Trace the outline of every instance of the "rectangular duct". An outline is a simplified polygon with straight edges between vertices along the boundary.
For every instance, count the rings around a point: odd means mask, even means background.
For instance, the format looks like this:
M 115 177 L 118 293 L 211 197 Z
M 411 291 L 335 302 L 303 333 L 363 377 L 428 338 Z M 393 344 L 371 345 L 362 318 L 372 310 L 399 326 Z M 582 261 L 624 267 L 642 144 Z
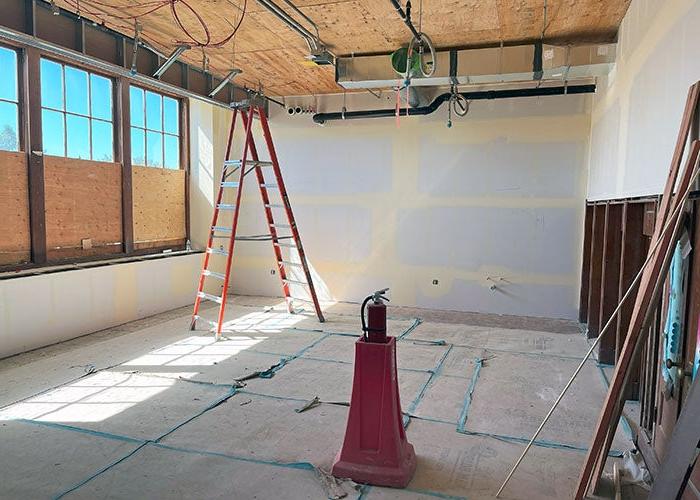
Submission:
M 452 84 L 465 85 L 482 85 L 539 80 L 552 81 L 562 81 L 607 75 L 615 62 L 616 44 L 603 44 L 572 46 L 561 46 L 530 44 L 523 45 L 476 49 L 437 51 L 435 73 L 429 78 L 415 76 L 411 80 L 411 86 L 448 86 Z M 366 89 L 387 88 L 402 84 L 402 77 L 392 68 L 390 55 L 375 55 L 369 56 L 337 57 L 336 82 L 345 89 Z

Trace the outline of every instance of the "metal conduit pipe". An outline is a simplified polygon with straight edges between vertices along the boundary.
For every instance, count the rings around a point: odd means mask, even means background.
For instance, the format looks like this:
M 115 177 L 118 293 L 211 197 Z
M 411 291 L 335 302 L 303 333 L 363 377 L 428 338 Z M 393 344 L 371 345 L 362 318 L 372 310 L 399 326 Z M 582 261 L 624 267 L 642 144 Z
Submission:
M 487 100 L 522 97 L 530 97 L 572 94 L 594 93 L 596 89 L 596 84 L 582 85 L 517 89 L 464 92 L 459 94 L 468 100 Z M 381 118 L 394 117 L 396 112 L 395 108 L 323 113 L 318 113 L 313 116 L 314 123 L 322 124 L 328 121 L 371 118 Z M 431 103 L 425 106 L 400 110 L 402 115 L 415 116 L 428 115 L 434 112 L 445 102 L 449 101 L 452 93 L 444 93 L 435 98 Z
M 87 66 L 90 68 L 106 72 L 115 75 L 125 77 L 135 82 L 169 93 L 182 97 L 193 98 L 220 107 L 230 109 L 230 105 L 165 82 L 139 73 L 134 74 L 128 69 L 78 52 L 5 27 L 0 25 L 0 40 L 4 39 L 17 42 L 66 59 L 72 62 Z M 265 96 L 267 100 L 283 106 L 281 102 Z M 231 84 L 235 87 L 248 93 L 248 90 Z
M 314 21 L 302 11 L 290 0 L 284 0 L 287 5 L 289 6 L 309 23 L 314 29 L 316 33 L 316 39 L 320 41 L 320 36 L 318 27 Z
M 410 19 L 410 12 L 409 8 L 405 13 L 398 0 L 390 0 L 390 1 L 403 21 L 410 30 L 415 38 L 420 41 L 421 39 L 420 33 L 418 32 Z
M 279 6 L 270 0 L 258 0 L 256 1 L 264 7 L 284 23 L 291 29 L 296 32 L 305 39 L 310 49 L 317 48 L 318 42 L 312 33 L 291 17 Z

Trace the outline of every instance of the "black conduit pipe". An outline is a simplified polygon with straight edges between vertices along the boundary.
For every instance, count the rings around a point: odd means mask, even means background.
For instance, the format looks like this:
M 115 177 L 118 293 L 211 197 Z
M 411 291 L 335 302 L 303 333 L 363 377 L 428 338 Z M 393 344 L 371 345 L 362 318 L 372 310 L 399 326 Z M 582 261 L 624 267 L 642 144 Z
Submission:
M 468 100 L 489 100 L 509 98 L 547 96 L 556 95 L 594 93 L 596 89 L 596 84 L 580 85 L 501 90 L 463 92 L 459 93 Z M 322 124 L 328 121 L 373 118 L 380 118 L 395 117 L 395 108 L 369 110 L 322 113 L 313 114 L 314 123 Z M 431 103 L 425 106 L 400 110 L 402 115 L 416 116 L 433 114 L 444 102 L 449 101 L 451 93 L 444 93 L 435 98 Z
M 420 35 L 414 26 L 410 18 L 410 5 L 407 5 L 407 9 L 405 13 L 401 6 L 398 0 L 390 0 L 397 12 L 406 25 L 411 31 L 414 37 L 419 41 L 421 40 Z

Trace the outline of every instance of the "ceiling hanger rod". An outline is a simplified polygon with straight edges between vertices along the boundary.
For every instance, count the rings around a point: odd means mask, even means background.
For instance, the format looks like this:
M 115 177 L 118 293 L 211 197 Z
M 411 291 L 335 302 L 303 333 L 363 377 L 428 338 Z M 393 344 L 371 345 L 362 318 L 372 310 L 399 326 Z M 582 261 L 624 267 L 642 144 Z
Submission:
M 401 18 L 412 33 L 415 38 L 420 42 L 422 41 L 421 33 L 416 29 L 411 20 L 410 15 L 411 7 L 410 0 L 408 0 L 406 10 L 405 12 L 398 0 L 389 0 L 392 4 Z

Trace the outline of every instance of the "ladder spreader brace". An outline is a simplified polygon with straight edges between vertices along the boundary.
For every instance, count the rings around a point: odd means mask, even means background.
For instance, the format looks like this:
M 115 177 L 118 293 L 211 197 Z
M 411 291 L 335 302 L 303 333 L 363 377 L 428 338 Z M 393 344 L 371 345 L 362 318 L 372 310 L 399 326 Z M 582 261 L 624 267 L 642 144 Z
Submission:
M 202 319 L 198 314 L 202 299 L 213 301 L 219 304 L 217 322 L 209 322 L 215 328 L 217 340 L 221 335 L 235 242 L 240 241 L 271 241 L 278 268 L 282 288 L 289 312 L 294 314 L 293 300 L 289 288 L 290 284 L 306 286 L 320 323 L 324 320 L 306 257 L 284 183 L 265 112 L 260 106 L 234 109 L 227 145 L 226 152 L 217 198 L 214 207 L 212 222 L 197 291 L 191 323 L 191 329 L 195 330 L 197 320 Z M 244 236 L 237 236 L 237 232 L 244 178 L 251 170 L 255 173 L 263 204 L 269 233 L 260 235 Z M 245 139 L 241 160 L 228 160 L 231 153 L 236 122 L 239 114 L 245 131 Z M 252 131 L 255 116 L 259 118 L 270 161 L 260 161 Z M 221 297 L 203 292 L 206 278 L 214 278 L 223 282 Z M 209 270 L 210 259 L 212 255 L 226 256 L 225 271 L 221 273 Z M 304 281 L 287 278 L 287 267 L 299 267 L 303 269 Z M 222 203 L 225 189 L 236 189 L 236 204 Z M 274 217 L 273 208 L 284 209 L 288 224 L 276 224 Z M 232 212 L 232 223 L 231 227 L 219 225 L 220 211 Z M 284 259 L 281 248 L 296 249 L 299 256 L 299 262 L 292 262 L 290 258 Z M 229 238 L 228 250 L 214 248 L 214 239 Z M 278 189 L 282 204 L 272 204 L 270 200 L 269 189 Z M 274 183 L 266 182 L 263 168 L 271 168 L 274 174 Z M 278 234 L 278 229 L 289 230 L 290 234 Z M 238 181 L 229 180 L 238 172 Z

